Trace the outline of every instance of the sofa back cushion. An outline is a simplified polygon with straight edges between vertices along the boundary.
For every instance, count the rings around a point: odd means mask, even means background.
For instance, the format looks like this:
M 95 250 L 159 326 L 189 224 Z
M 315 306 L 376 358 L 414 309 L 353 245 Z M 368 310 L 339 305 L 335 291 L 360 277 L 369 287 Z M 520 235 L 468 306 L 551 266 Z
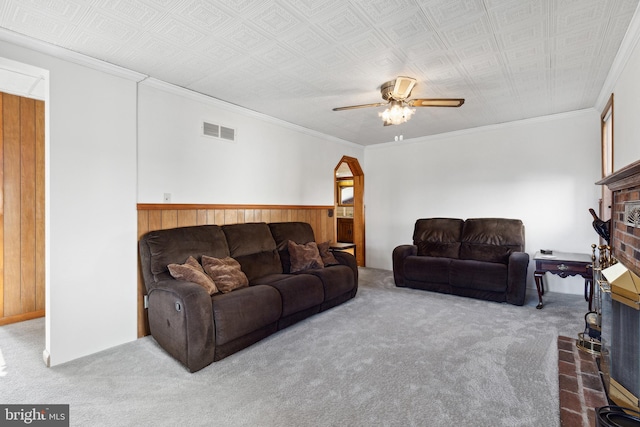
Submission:
M 270 223 L 269 226 L 278 250 L 284 273 L 290 273 L 291 269 L 291 260 L 288 248 L 288 241 L 292 241 L 297 244 L 304 244 L 315 241 L 315 238 L 313 230 L 310 224 L 305 222 L 281 222 L 277 223 Z
M 255 279 L 271 274 L 278 274 L 282 273 L 282 268 L 275 242 L 271 234 L 269 226 L 265 223 L 248 223 L 244 224 L 235 224 L 221 226 L 226 237 L 231 257 L 238 261 L 250 282 Z
M 429 218 L 427 219 L 418 219 L 415 224 L 413 239 L 413 243 L 417 246 L 418 256 L 425 256 L 455 258 L 459 258 L 460 242 L 464 221 L 460 219 L 450 218 Z
M 468 259 L 491 262 L 507 263 L 511 253 L 516 251 L 523 252 L 525 243 L 524 226 L 521 220 L 516 219 L 494 218 L 479 218 L 477 219 L 467 219 L 464 224 L 462 235 L 460 253 L 460 259 Z
M 149 268 L 154 277 L 168 271 L 168 264 L 183 264 L 191 256 L 200 261 L 202 255 L 220 258 L 228 257 L 230 252 L 222 229 L 216 225 L 204 225 L 200 226 L 182 227 L 164 230 L 151 231 L 142 237 L 142 241 L 149 247 L 149 266 L 143 265 L 143 268 Z M 144 256 L 143 262 L 147 262 Z

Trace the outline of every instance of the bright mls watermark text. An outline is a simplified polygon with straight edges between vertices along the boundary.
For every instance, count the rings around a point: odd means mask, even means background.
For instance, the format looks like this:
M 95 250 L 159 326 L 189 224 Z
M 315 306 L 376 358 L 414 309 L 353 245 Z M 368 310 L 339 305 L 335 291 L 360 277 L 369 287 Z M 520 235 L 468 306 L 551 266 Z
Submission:
M 69 404 L 40 405 L 21 405 L 19 404 L 5 405 L 0 404 L 0 426 L 27 426 L 65 427 L 69 427 Z

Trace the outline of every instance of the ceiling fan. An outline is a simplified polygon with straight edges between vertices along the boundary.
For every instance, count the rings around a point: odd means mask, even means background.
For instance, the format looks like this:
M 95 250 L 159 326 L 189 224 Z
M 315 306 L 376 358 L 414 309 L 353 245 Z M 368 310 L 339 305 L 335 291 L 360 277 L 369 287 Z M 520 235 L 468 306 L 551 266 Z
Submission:
M 413 78 L 401 76 L 381 85 L 381 93 L 382 97 L 386 102 L 349 106 L 333 108 L 333 111 L 339 111 L 370 107 L 390 106 L 378 115 L 382 117 L 384 126 L 395 125 L 403 123 L 409 120 L 415 111 L 412 107 L 459 107 L 463 104 L 465 100 L 461 98 L 436 98 L 408 99 L 417 81 Z

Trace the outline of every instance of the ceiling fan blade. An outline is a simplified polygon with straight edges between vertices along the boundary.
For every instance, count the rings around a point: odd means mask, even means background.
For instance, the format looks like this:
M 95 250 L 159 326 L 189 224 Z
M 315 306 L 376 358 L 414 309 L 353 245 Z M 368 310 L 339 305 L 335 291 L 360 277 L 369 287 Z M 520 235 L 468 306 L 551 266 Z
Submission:
M 407 101 L 407 104 L 414 107 L 459 107 L 465 103 L 465 99 L 446 98 L 442 99 L 416 99 Z
M 341 107 L 333 108 L 332 111 L 339 111 L 355 109 L 362 108 L 383 106 L 388 104 L 388 102 L 384 102 L 382 103 L 378 103 L 366 104 L 350 106 Z

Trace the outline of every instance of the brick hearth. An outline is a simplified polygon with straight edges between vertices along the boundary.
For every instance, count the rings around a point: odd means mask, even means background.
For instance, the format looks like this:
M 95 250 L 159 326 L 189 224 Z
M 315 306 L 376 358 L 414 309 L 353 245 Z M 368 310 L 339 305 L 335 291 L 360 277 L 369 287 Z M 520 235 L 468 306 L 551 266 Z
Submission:
M 559 396 L 560 410 L 560 426 L 567 427 L 595 426 L 595 408 L 608 405 L 606 396 L 596 361 L 595 356 L 578 349 L 576 345 L 576 339 L 560 336 L 557 341 L 558 349 Z

